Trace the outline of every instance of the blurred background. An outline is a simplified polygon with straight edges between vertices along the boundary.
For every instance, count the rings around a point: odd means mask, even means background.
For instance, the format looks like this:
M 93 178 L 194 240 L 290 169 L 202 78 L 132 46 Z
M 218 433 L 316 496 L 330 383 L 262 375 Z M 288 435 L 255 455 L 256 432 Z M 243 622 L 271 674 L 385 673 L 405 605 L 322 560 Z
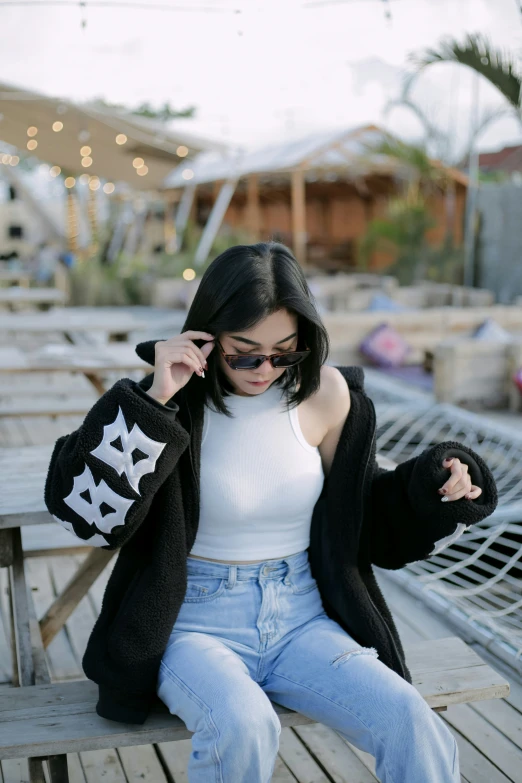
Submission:
M 43 635 L 48 678 L 54 681 L 82 678 L 81 658 L 113 564 L 108 565 L 51 631 L 45 621 L 49 608 L 93 552 L 50 519 L 42 499 L 46 472 L 55 439 L 76 429 L 98 397 L 123 375 L 138 378 L 151 369 L 134 352 L 136 342 L 179 334 L 203 272 L 218 253 L 235 244 L 277 239 L 290 247 L 301 265 L 331 339 L 330 364 L 364 366 L 366 390 L 376 404 L 378 457 L 388 468 L 446 439 L 465 442 L 481 454 L 495 474 L 501 498 L 497 512 L 438 554 L 398 571 L 377 574 L 406 643 L 459 635 L 512 684 L 509 698 L 454 705 L 444 716 L 460 744 L 463 781 L 470 783 L 521 783 L 522 753 L 522 0 L 11 0 L 0 0 L 0 567 L 14 564 L 13 536 Z M 343 781 L 376 781 L 373 760 L 321 726 L 285 730 L 274 781 Z M 110 764 L 114 780 L 183 781 L 189 751 L 162 745 L 68 754 L 71 780 L 96 783 Z M 0 568 L 0 688 L 24 682 L 16 656 L 17 638 L 28 640 L 28 621 L 14 632 L 15 585 L 7 568 Z M 28 780 L 26 766 L 0 762 L 0 782 Z M 477 698 L 464 680 L 462 702 Z

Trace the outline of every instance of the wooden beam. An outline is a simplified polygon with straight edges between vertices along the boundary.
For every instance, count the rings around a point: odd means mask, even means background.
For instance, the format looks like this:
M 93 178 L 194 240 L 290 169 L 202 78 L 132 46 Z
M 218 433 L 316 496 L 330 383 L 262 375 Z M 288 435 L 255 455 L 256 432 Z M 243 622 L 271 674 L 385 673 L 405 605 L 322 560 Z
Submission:
M 194 266 L 197 268 L 205 263 L 211 250 L 212 245 L 218 232 L 224 218 L 237 185 L 237 179 L 228 179 L 222 186 L 218 196 L 214 203 L 206 224 L 201 235 L 200 240 L 194 255 Z
M 77 571 L 41 619 L 39 625 L 44 648 L 46 648 L 62 627 L 68 618 L 108 563 L 116 553 L 116 550 L 107 550 L 94 547 Z
M 259 183 L 257 174 L 250 174 L 247 179 L 247 196 L 246 219 L 246 229 L 256 242 L 260 240 L 261 224 L 261 219 L 259 199 Z
M 291 208 L 293 243 L 293 248 L 294 254 L 298 261 L 304 266 L 306 265 L 306 212 L 305 189 L 305 177 L 303 169 L 295 169 L 291 175 Z

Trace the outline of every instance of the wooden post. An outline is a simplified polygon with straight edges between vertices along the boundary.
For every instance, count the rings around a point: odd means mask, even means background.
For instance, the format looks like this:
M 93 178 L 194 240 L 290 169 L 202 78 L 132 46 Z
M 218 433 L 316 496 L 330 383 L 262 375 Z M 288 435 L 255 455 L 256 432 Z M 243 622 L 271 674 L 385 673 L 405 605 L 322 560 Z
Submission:
M 306 266 L 306 215 L 305 184 L 304 171 L 301 169 L 297 169 L 292 172 L 291 179 L 291 208 L 292 220 L 293 248 L 295 256 L 302 266 Z
M 164 205 L 164 245 L 166 254 L 172 255 L 176 252 L 177 244 L 176 226 L 174 218 L 175 208 L 175 203 L 171 198 L 166 198 Z
M 249 233 L 256 242 L 259 241 L 261 229 L 261 220 L 259 198 L 259 190 L 258 175 L 252 174 L 247 177 L 247 197 L 246 220 L 246 227 Z

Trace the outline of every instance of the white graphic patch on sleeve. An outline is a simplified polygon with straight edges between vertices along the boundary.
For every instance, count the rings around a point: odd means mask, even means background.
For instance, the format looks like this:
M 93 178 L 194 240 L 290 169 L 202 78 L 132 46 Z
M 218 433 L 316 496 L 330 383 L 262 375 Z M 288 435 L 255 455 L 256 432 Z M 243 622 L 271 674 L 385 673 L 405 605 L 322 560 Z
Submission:
M 98 533 L 94 534 L 87 539 L 83 539 L 78 536 L 75 532 L 72 524 L 57 517 L 58 516 L 53 515 L 54 520 L 79 539 L 79 540 L 84 541 L 86 545 L 93 546 L 107 546 L 109 542 L 105 538 L 104 536 Z
M 115 526 L 124 524 L 126 513 L 134 501 L 122 497 L 116 493 L 102 480 L 96 485 L 94 478 L 87 464 L 84 471 L 81 475 L 74 478 L 73 490 L 64 500 L 72 509 L 90 524 L 95 524 L 100 531 L 110 533 Z M 101 505 L 105 504 L 111 509 L 106 514 L 102 514 Z M 87 492 L 90 500 L 81 496 Z
M 445 548 L 456 541 L 471 526 L 466 526 L 462 523 L 458 523 L 456 530 L 451 534 L 435 542 L 434 549 L 428 556 L 431 556 L 437 554 Z
M 124 472 L 132 488 L 139 494 L 139 481 L 146 474 L 154 471 L 157 460 L 165 447 L 166 443 L 155 441 L 144 434 L 136 423 L 129 434 L 129 432 L 120 406 L 119 411 L 115 420 L 111 424 L 104 426 L 103 442 L 90 453 L 116 470 L 120 477 Z M 147 455 L 134 463 L 133 454 L 136 449 Z M 123 451 L 111 445 L 118 437 L 121 441 Z

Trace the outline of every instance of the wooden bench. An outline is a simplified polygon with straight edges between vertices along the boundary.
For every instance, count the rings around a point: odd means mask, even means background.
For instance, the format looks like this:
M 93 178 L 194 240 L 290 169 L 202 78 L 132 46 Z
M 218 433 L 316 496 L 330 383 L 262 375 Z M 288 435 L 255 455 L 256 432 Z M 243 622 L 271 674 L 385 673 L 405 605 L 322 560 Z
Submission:
M 185 739 L 193 735 L 178 717 L 171 715 L 159 698 L 143 725 L 125 724 L 101 718 L 95 711 L 98 694 L 97 685 L 88 679 L 2 690 L 0 700 L 0 760 L 13 758 L 52 759 L 49 776 L 52 783 L 63 783 L 68 777 L 64 754 L 88 750 L 97 750 Z M 406 657 L 411 671 L 414 685 L 432 709 L 441 711 L 454 704 L 504 697 L 510 693 L 509 683 L 485 662 L 467 644 L 457 637 L 449 637 L 405 646 Z M 273 703 L 274 708 L 284 727 L 315 723 L 309 718 Z
M 96 402 L 96 398 L 72 396 L 56 396 L 42 395 L 38 397 L 22 399 L 12 397 L 8 400 L 0 399 L 0 417 L 23 417 L 44 416 L 55 417 L 67 415 L 85 415 Z

